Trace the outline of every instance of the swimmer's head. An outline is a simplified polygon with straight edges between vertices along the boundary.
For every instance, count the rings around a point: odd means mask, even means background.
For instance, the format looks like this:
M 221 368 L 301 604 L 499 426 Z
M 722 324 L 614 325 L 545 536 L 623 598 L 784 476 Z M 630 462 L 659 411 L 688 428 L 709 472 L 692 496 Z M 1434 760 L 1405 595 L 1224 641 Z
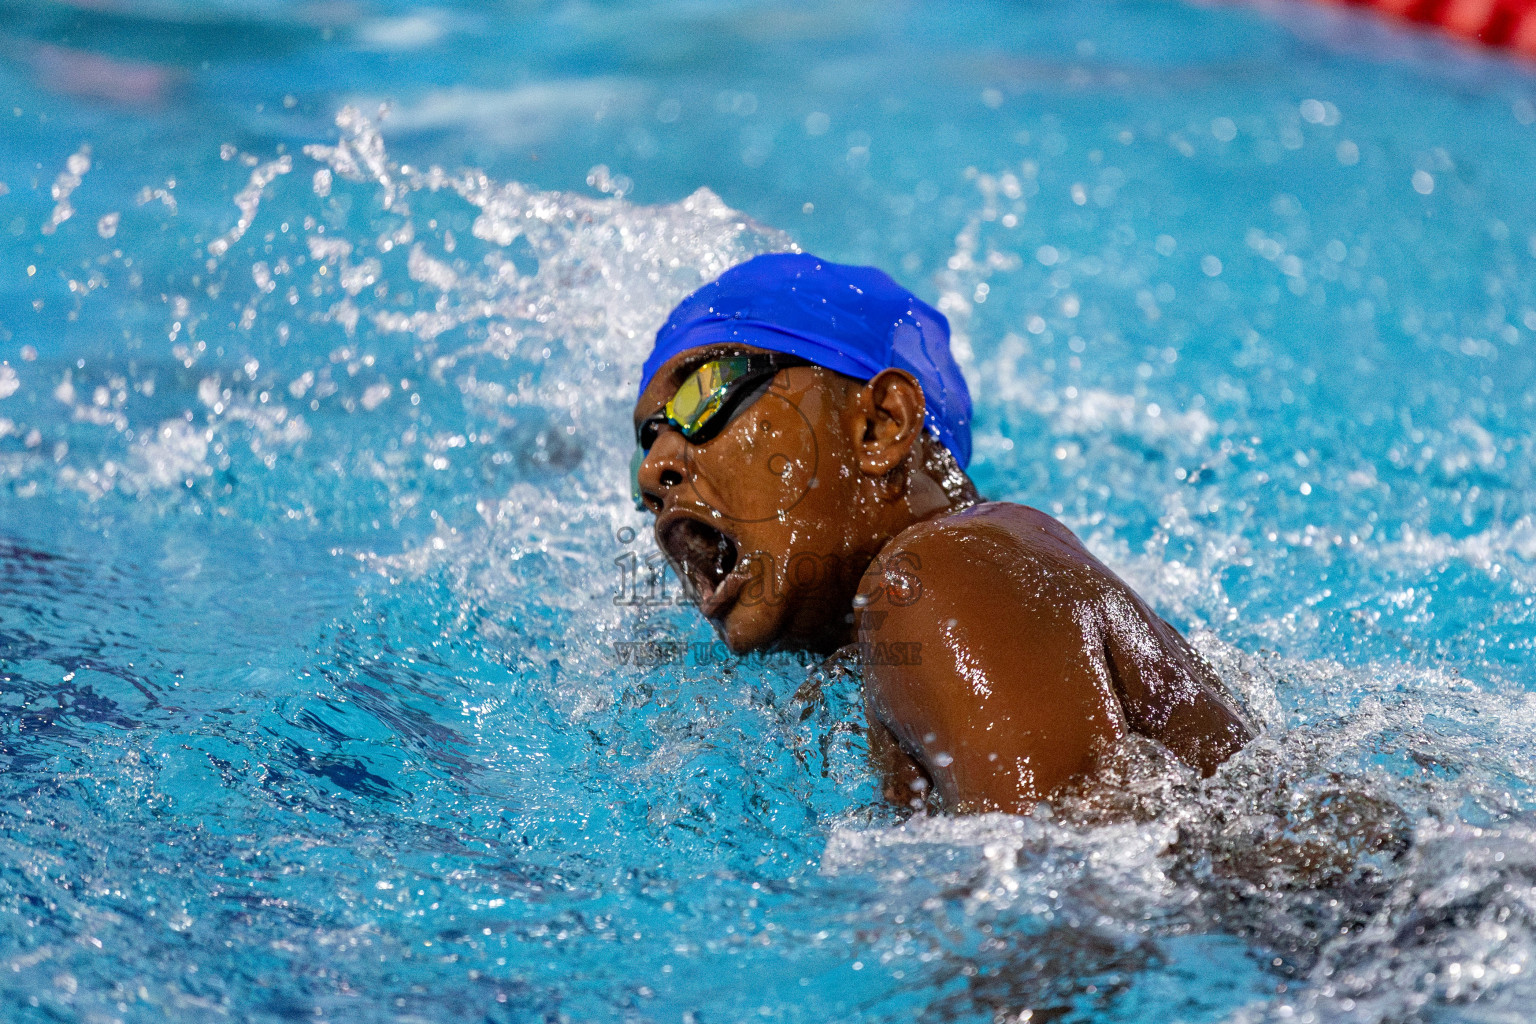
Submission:
M 970 456 L 970 398 L 950 351 L 945 317 L 874 268 L 837 265 L 803 254 L 773 254 L 737 266 L 683 301 L 665 323 L 644 366 L 637 408 L 636 498 L 656 516 L 656 541 L 728 643 L 737 652 L 783 646 L 825 650 L 846 640 L 857 581 L 887 541 L 913 522 L 976 499 L 963 470 Z

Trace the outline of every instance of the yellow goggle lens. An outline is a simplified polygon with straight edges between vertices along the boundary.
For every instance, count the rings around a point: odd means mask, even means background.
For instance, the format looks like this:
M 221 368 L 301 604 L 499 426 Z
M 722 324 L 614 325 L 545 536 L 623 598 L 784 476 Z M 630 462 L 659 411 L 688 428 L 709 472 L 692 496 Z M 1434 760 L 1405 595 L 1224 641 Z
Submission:
M 720 409 L 731 384 L 743 377 L 750 370 L 747 357 L 733 357 L 709 362 L 701 366 L 683 382 L 665 408 L 665 415 L 672 422 L 677 424 L 686 437 L 700 430 Z

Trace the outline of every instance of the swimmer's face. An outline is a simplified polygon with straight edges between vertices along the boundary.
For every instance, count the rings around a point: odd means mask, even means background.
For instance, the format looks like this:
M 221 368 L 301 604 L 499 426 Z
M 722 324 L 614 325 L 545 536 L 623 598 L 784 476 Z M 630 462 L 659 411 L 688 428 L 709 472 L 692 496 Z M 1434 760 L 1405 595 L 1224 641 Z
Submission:
M 801 365 L 780 369 L 719 433 L 704 443 L 690 443 L 675 426 L 662 427 L 639 469 L 642 502 L 655 516 L 656 542 L 731 649 L 738 653 L 780 646 L 830 651 L 846 639 L 856 583 L 883 540 L 867 511 L 849 432 L 856 427 L 846 408 L 848 396 L 862 384 L 817 366 Z M 763 351 L 744 345 L 707 346 L 679 354 L 661 368 L 635 406 L 636 425 L 661 410 L 697 368 L 710 360 Z

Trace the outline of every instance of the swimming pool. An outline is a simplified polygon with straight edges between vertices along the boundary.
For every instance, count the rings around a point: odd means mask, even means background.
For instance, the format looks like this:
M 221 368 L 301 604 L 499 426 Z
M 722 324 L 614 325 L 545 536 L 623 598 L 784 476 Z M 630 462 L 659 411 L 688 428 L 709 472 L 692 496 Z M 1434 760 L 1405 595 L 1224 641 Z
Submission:
M 1536 78 L 1521 67 L 1334 11 L 1153 2 L 910 4 L 727 2 L 449 4 L 154 1 L 131 6 L 1 3 L 0 210 L 0 992 L 7 1020 L 484 1021 L 1522 1021 L 1536 998 L 1536 697 L 1532 697 L 1536 322 Z M 1098 822 L 1089 813 L 902 821 L 881 807 L 863 753 L 856 679 L 790 659 L 725 660 L 664 577 L 627 493 L 628 407 L 646 339 L 674 300 L 736 259 L 788 246 L 883 266 L 951 315 L 977 399 L 975 478 L 984 493 L 1052 510 L 1212 657 L 1268 730 L 1209 783 L 1165 772 L 1130 795 L 1151 820 Z

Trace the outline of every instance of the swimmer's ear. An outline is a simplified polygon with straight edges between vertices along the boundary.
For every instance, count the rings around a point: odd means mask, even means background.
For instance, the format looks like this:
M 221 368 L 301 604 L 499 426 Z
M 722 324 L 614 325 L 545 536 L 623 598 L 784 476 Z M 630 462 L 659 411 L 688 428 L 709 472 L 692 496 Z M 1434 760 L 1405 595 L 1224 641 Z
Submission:
M 848 407 L 848 422 L 861 470 L 871 476 L 882 476 L 907 459 L 923 430 L 925 403 L 921 387 L 912 375 L 901 369 L 887 368 L 871 379 L 853 395 Z

